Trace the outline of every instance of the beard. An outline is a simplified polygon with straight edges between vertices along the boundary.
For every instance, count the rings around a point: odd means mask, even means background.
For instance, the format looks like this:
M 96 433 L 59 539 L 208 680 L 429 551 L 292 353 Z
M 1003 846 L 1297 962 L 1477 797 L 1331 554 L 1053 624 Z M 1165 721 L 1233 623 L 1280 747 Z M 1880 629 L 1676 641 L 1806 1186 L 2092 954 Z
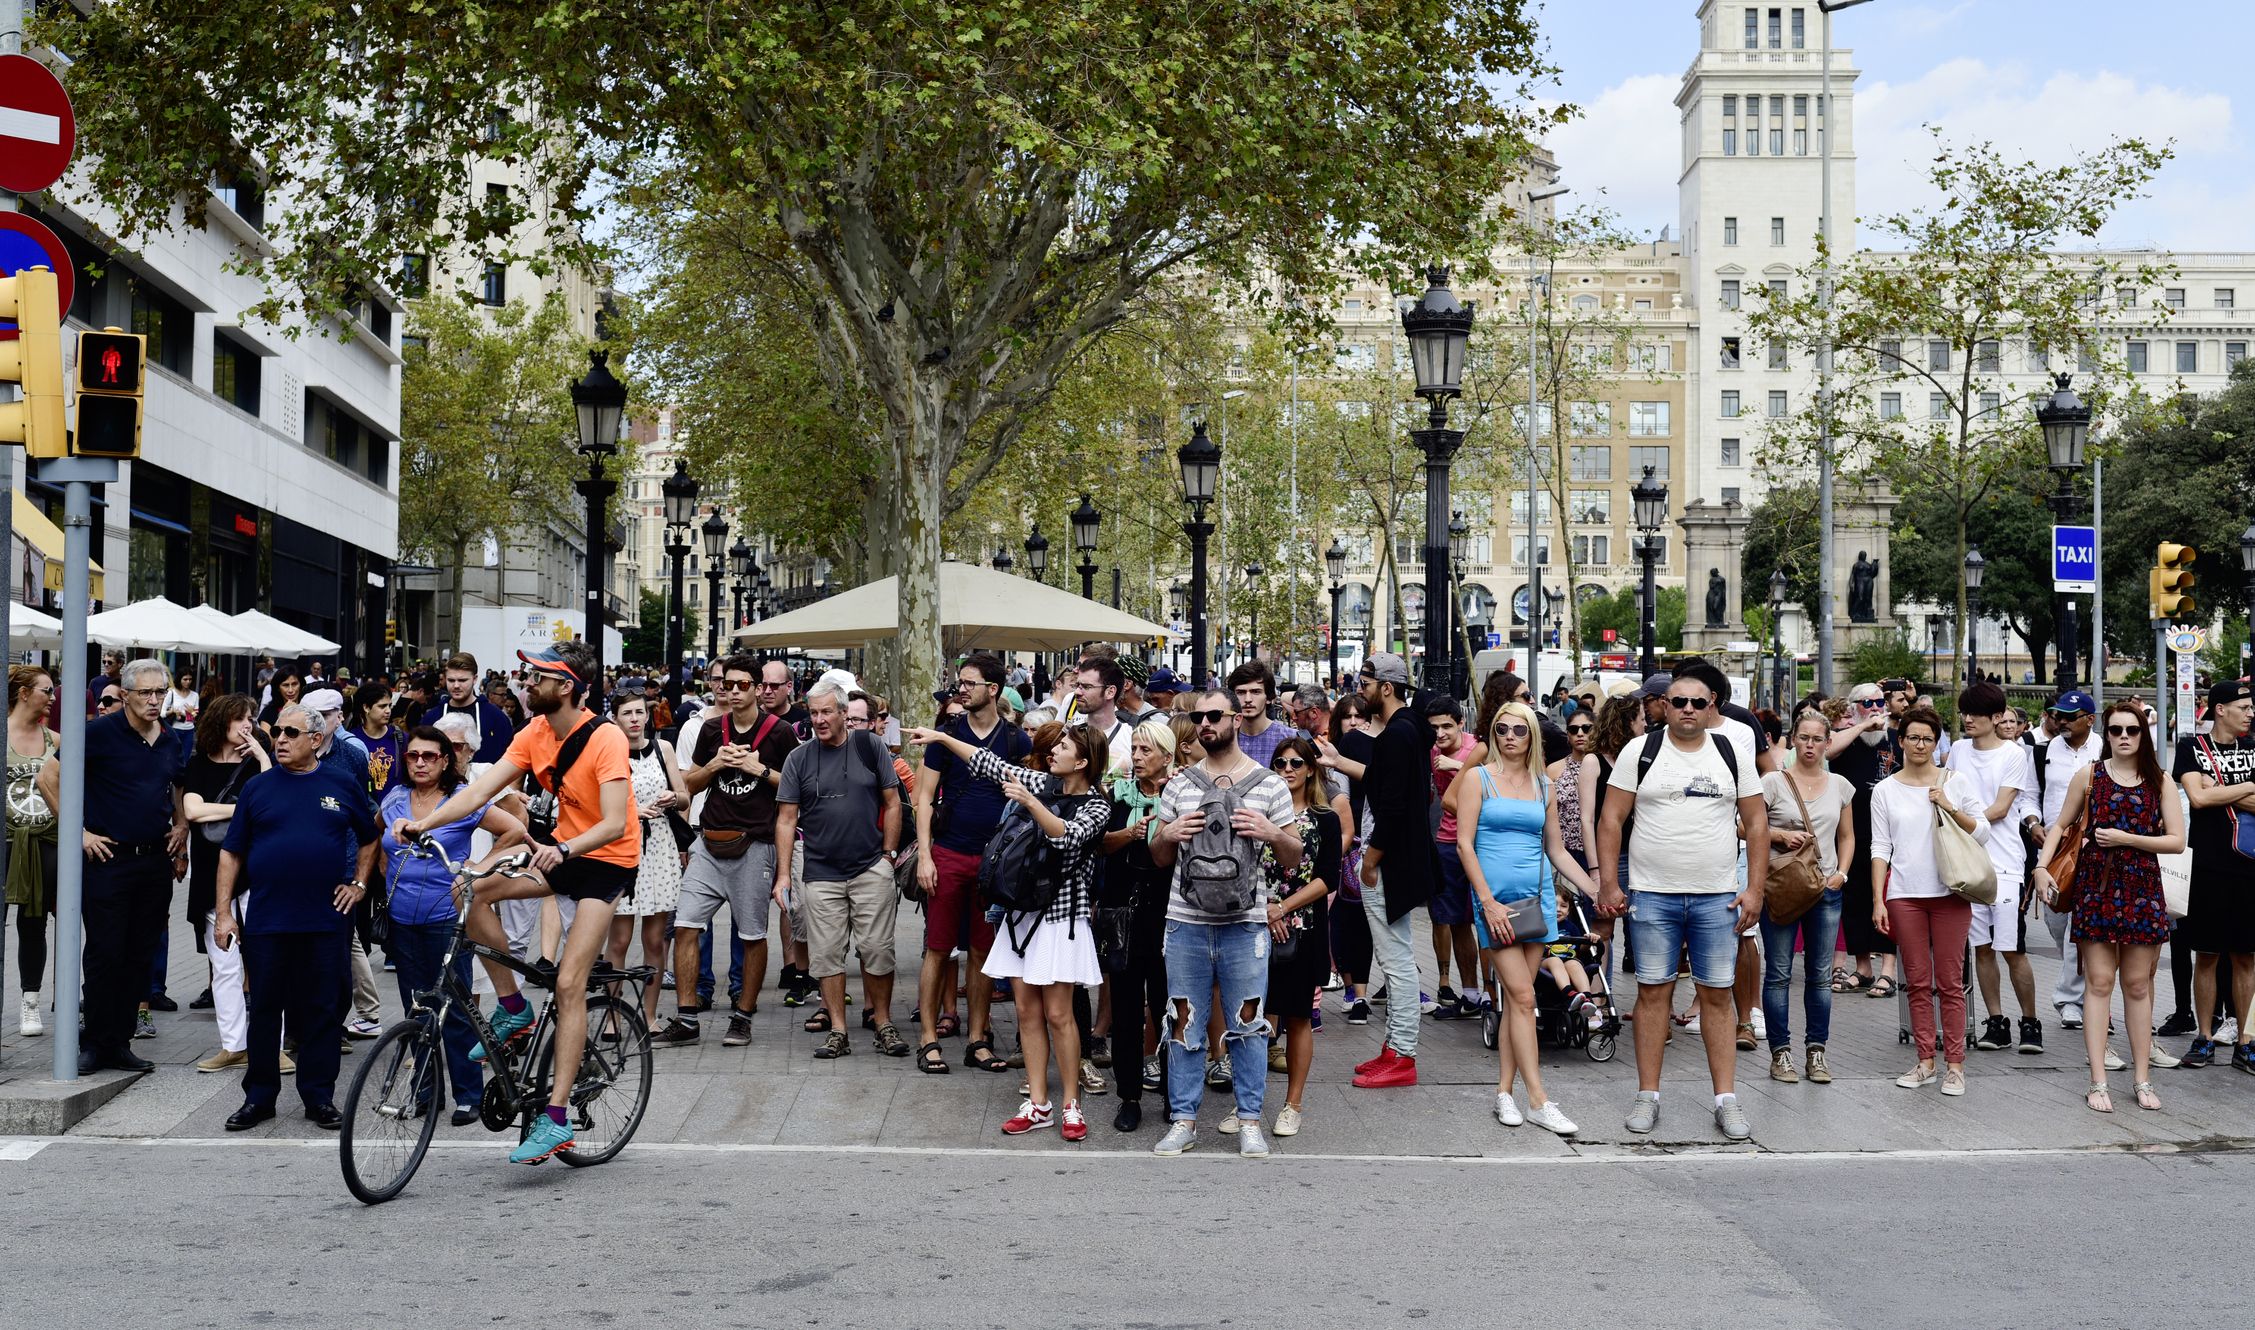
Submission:
M 1868 746 L 1876 747 L 1882 744 L 1886 738 L 1887 732 L 1883 729 L 1874 729 L 1862 732 L 1859 736 L 1861 742 Z
M 543 692 L 531 692 L 524 700 L 525 709 L 532 715 L 541 716 L 553 715 L 562 709 L 564 700 L 562 694 Z

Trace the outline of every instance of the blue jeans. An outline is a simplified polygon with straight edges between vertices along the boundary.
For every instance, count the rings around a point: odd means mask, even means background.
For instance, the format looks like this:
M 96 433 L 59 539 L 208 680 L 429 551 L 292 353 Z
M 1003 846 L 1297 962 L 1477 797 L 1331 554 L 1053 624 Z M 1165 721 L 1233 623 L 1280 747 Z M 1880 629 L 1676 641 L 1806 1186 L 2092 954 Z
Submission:
M 1418 1049 L 1420 1013 L 1420 980 L 1413 943 L 1413 911 L 1405 912 L 1399 920 L 1388 921 L 1385 891 L 1385 871 L 1381 863 L 1376 885 L 1364 887 L 1363 905 L 1372 938 L 1374 967 L 1378 974 L 1371 979 L 1373 988 L 1382 975 L 1387 993 L 1387 1043 L 1399 1056 L 1414 1057 Z
M 1728 989 L 1734 985 L 1737 951 L 1737 913 L 1730 907 L 1736 892 L 1680 893 L 1631 890 L 1628 929 L 1633 946 L 1637 982 L 1641 985 L 1673 984 L 1680 960 L 1688 944 L 1692 977 L 1697 986 Z
M 1224 1009 L 1237 1117 L 1256 1120 L 1261 1116 L 1268 1070 L 1266 1044 L 1273 1028 L 1265 1013 L 1270 935 L 1266 926 L 1257 923 L 1199 924 L 1167 920 L 1163 934 L 1169 1002 L 1166 1019 L 1174 1026 L 1165 1040 L 1169 1110 L 1172 1121 L 1196 1121 L 1203 1096 L 1206 1052 L 1202 1044 L 1214 988 L 1218 985 Z
M 386 950 L 395 965 L 403 1009 L 410 1008 L 416 994 L 431 990 L 438 982 L 438 971 L 454 927 L 452 923 L 406 924 L 394 921 Z M 483 1067 L 468 1056 L 478 1039 L 463 1010 L 458 1006 L 451 1009 L 441 1034 L 456 1105 L 476 1106 L 483 1094 Z M 467 992 L 471 983 L 469 948 L 465 945 L 455 959 L 454 976 Z
M 1803 937 L 1805 1044 L 1827 1045 L 1833 1001 L 1830 979 L 1831 961 L 1838 938 L 1842 914 L 1842 891 L 1838 887 L 1824 891 L 1816 905 L 1792 925 L 1776 924 L 1765 909 L 1760 924 L 1765 964 L 1762 1003 L 1767 1038 L 1772 1051 L 1789 1046 L 1790 983 L 1795 933 Z

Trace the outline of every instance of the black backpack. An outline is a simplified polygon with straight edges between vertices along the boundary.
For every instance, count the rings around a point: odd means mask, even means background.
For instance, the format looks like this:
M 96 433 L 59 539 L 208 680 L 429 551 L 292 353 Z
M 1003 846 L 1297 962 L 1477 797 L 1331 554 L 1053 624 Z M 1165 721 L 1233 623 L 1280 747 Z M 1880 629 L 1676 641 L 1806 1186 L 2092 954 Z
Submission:
M 1014 803 L 1005 813 L 983 855 L 979 871 L 979 884 L 983 899 L 1006 910 L 1005 922 L 1013 949 L 1022 957 L 1033 933 L 1063 887 L 1063 855 L 1050 842 L 1023 807 Z M 1018 937 L 1013 915 L 1031 916 L 1025 939 Z

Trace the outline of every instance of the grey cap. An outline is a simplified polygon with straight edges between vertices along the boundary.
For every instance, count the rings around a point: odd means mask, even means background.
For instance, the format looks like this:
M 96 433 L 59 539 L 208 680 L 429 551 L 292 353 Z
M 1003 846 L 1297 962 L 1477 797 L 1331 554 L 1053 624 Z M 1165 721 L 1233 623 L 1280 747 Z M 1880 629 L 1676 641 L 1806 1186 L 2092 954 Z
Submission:
M 1675 680 L 1673 675 L 1663 672 L 1647 675 L 1635 694 L 1641 699 L 1665 697 L 1669 688 Z
M 1361 672 L 1367 677 L 1379 682 L 1388 682 L 1403 687 L 1409 687 L 1411 683 L 1407 661 L 1398 654 L 1389 652 L 1379 652 L 1369 655 Z

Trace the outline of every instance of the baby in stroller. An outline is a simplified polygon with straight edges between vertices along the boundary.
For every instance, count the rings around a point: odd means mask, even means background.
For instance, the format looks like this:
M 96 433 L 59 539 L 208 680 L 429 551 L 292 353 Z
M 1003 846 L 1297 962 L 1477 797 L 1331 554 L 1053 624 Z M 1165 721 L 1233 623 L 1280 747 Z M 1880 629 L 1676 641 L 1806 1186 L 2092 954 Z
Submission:
M 1602 962 L 1605 944 L 1594 935 L 1586 902 L 1576 894 L 1561 891 L 1559 898 L 1561 938 L 1546 948 L 1535 986 L 1538 1031 L 1544 1039 L 1569 1046 L 1579 1045 L 1593 1035 L 1618 1030 Z

